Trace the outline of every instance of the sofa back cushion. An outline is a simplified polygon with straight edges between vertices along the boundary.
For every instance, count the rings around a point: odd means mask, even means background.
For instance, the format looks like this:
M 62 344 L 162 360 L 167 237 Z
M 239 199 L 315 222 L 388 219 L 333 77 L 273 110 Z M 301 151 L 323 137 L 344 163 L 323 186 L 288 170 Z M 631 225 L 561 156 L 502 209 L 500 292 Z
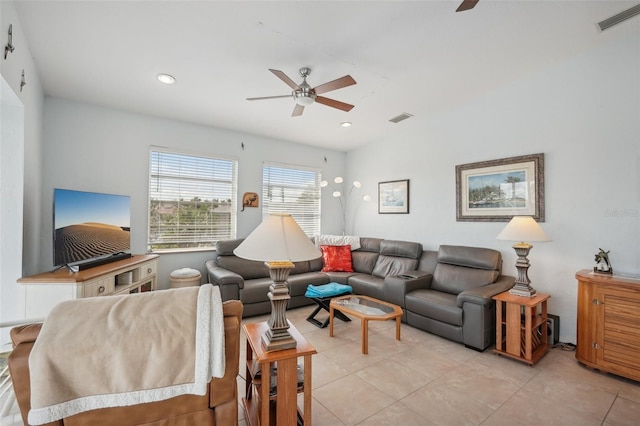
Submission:
M 416 269 L 420 258 L 422 254 L 422 245 L 419 243 L 403 241 L 387 240 L 383 240 L 380 244 L 380 254 L 372 271 L 372 275 L 383 278 L 389 276 L 395 276 L 400 275 L 407 271 Z
M 434 271 L 431 289 L 457 295 L 464 291 L 493 283 L 500 277 L 502 260 L 500 252 L 492 249 L 474 247 L 441 245 L 439 250 L 438 263 Z
M 360 247 L 358 250 L 352 251 L 353 272 L 372 274 L 375 265 L 379 255 L 380 249 L 380 245 L 383 239 L 365 237 L 360 239 Z
M 235 239 L 233 240 L 217 241 L 216 246 L 217 256 L 215 260 L 216 265 L 225 269 L 229 270 L 242 276 L 244 280 L 259 278 L 264 278 L 269 277 L 269 271 L 264 262 L 244 259 L 238 257 L 233 254 L 233 250 L 245 239 Z M 303 261 L 301 262 L 294 262 L 295 267 L 289 274 L 299 274 L 311 271 L 309 261 Z

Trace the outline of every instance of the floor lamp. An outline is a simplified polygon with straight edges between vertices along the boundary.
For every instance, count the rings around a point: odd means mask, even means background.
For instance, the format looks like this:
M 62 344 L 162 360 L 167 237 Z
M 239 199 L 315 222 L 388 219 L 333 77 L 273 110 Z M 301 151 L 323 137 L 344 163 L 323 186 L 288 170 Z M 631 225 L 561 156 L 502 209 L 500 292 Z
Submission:
M 520 241 L 512 246 L 518 257 L 516 263 L 516 267 L 518 275 L 513 288 L 509 290 L 510 293 L 518 296 L 531 297 L 536 294 L 536 290 L 530 285 L 530 281 L 528 277 L 528 271 L 530 264 L 527 257 L 530 251 L 533 246 L 525 241 L 534 241 L 539 242 L 550 241 L 550 239 L 537 222 L 530 216 L 514 216 L 497 237 L 498 240 Z
M 296 222 L 290 214 L 276 213 L 270 215 L 234 250 L 234 254 L 241 258 L 258 261 L 264 261 L 269 269 L 270 276 L 273 282 L 269 288 L 268 296 L 271 302 L 271 314 L 268 323 L 268 330 L 262 337 L 263 346 L 269 351 L 287 349 L 296 347 L 296 341 L 289 333 L 289 324 L 286 317 L 286 308 L 290 298 L 289 289 L 286 281 L 290 272 L 294 267 L 293 262 L 310 260 L 321 257 L 321 253 Z

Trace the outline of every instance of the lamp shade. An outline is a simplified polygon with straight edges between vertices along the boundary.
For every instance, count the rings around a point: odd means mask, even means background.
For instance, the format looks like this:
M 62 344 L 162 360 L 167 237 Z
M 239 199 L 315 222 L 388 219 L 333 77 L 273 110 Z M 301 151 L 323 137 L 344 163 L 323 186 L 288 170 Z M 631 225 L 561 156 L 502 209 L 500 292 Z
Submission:
M 530 216 L 514 216 L 497 237 L 498 240 L 503 240 L 527 242 L 540 241 L 549 241 L 551 240 L 537 222 Z
M 320 257 L 321 253 L 296 222 L 290 214 L 278 213 L 272 213 L 233 251 L 236 256 L 250 260 L 270 262 L 283 262 L 287 261 L 294 262 L 315 259 Z

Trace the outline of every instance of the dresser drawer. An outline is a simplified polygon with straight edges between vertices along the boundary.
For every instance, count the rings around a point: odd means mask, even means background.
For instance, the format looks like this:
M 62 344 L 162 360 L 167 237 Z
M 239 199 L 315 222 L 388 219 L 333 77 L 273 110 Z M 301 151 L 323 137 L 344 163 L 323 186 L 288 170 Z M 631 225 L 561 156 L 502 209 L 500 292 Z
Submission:
M 115 285 L 114 278 L 108 278 L 84 284 L 84 288 L 83 297 L 89 297 L 104 296 L 112 294 L 114 291 Z
M 140 266 L 140 280 L 142 280 L 157 273 L 158 264 L 157 261 L 151 261 Z

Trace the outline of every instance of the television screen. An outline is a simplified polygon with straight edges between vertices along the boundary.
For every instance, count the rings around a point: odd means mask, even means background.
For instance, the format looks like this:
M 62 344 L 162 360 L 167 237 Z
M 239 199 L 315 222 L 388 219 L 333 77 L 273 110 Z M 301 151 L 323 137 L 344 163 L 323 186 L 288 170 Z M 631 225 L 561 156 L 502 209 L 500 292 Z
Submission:
M 130 197 L 126 196 L 60 189 L 54 189 L 54 266 L 78 263 L 88 260 L 130 251 Z

